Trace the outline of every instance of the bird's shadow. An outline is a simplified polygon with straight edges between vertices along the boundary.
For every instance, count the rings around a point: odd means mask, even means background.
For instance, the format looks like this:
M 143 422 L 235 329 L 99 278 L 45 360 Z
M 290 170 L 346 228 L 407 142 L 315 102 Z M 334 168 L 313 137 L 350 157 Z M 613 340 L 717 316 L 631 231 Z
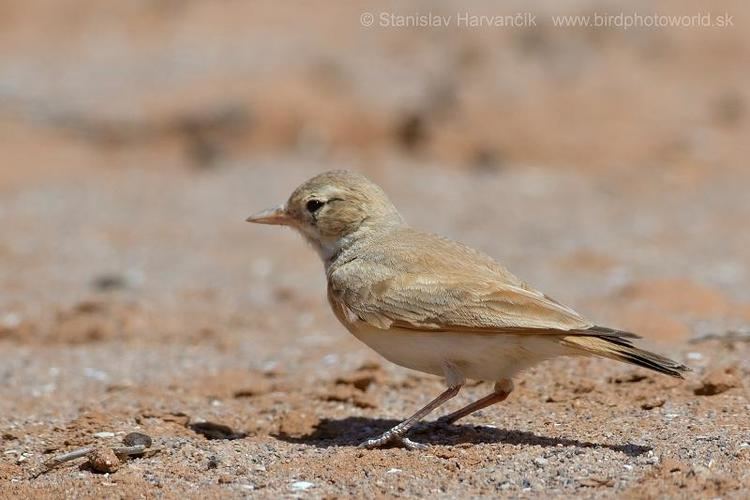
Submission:
M 541 436 L 530 432 L 500 429 L 486 426 L 462 425 L 451 425 L 435 422 L 419 423 L 408 435 L 423 444 L 444 445 L 455 445 L 463 443 L 498 443 L 517 445 L 552 447 L 603 448 L 619 452 L 631 457 L 636 457 L 648 452 L 653 448 L 630 443 L 624 444 L 596 443 L 572 439 Z M 357 446 L 365 440 L 379 435 L 399 423 L 399 420 L 358 417 L 349 417 L 341 419 L 321 419 L 311 432 L 296 437 L 282 431 L 272 436 L 286 442 L 310 445 L 320 448 Z

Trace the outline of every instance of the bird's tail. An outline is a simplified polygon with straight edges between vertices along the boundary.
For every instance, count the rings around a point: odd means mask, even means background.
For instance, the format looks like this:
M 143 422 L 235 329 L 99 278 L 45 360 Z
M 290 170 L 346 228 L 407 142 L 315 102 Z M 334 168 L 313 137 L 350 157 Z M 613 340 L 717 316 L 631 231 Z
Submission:
M 589 329 L 571 332 L 575 335 L 561 337 L 561 344 L 579 351 L 636 365 L 678 378 L 683 378 L 682 372 L 691 371 L 687 366 L 664 357 L 635 347 L 630 339 L 639 337 L 631 333 L 596 326 Z

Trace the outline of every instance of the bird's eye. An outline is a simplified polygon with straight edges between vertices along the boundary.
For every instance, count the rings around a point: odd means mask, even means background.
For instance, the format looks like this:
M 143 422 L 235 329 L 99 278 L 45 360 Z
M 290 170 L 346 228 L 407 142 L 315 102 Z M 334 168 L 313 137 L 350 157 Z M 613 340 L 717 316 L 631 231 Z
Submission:
M 322 201 L 314 199 L 310 200 L 306 203 L 306 208 L 310 213 L 314 213 L 321 208 L 324 204 Z

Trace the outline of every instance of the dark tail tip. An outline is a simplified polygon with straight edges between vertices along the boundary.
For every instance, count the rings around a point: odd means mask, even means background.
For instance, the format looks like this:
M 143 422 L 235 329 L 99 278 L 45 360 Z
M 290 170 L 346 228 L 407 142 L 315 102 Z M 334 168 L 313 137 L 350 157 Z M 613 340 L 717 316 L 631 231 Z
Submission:
M 585 331 L 605 341 L 610 345 L 611 354 L 619 360 L 643 367 L 657 372 L 677 378 L 684 379 L 683 373 L 692 371 L 690 368 L 683 364 L 657 354 L 638 348 L 634 346 L 631 339 L 636 339 L 641 337 L 632 333 L 599 326 L 595 326 Z
M 624 361 L 668 375 L 677 378 L 684 379 L 684 373 L 692 370 L 687 366 L 647 351 L 635 348 L 631 348 L 626 352 L 619 352 L 619 357 Z

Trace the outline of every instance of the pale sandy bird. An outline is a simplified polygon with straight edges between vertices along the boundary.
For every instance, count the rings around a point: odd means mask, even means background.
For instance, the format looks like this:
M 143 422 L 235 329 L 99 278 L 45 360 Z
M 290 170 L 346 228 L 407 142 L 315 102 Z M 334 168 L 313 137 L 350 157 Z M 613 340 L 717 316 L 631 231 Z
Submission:
M 327 277 L 329 302 L 337 318 L 353 335 L 392 362 L 408 368 L 445 377 L 448 389 L 413 415 L 381 435 L 361 444 L 372 448 L 394 442 L 410 448 L 423 447 L 405 437 L 414 424 L 458 393 L 467 378 L 495 382 L 493 393 L 441 419 L 447 424 L 507 398 L 513 388 L 513 377 L 526 368 L 548 359 L 566 355 L 600 356 L 637 365 L 675 377 L 688 369 L 684 365 L 633 346 L 634 334 L 595 325 L 580 314 L 530 287 L 488 256 L 465 245 L 409 227 L 382 189 L 358 173 L 334 171 L 318 175 L 297 188 L 285 204 L 249 217 L 250 222 L 291 226 L 302 234 L 322 256 Z

